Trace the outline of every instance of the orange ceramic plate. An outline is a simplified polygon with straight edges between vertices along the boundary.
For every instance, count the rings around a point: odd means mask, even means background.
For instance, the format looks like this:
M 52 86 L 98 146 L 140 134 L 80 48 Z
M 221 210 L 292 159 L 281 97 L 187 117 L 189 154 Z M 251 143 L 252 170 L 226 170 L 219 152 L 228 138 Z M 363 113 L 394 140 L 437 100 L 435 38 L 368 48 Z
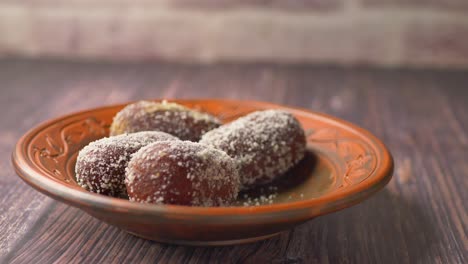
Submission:
M 277 190 L 272 204 L 260 202 L 260 206 L 242 206 L 248 199 L 241 194 L 237 206 L 229 207 L 189 207 L 185 206 L 141 204 L 88 192 L 77 185 L 74 173 L 74 168 L 78 151 L 90 142 L 108 135 L 108 129 L 113 117 L 124 105 L 111 106 L 84 111 L 51 120 L 31 130 L 19 140 L 13 153 L 13 163 L 18 174 L 25 182 L 45 194 L 53 198 L 79 208 L 99 219 L 143 238 L 177 244 L 204 245 L 223 245 L 247 242 L 264 239 L 312 218 L 351 206 L 364 200 L 385 186 L 391 178 L 393 167 L 392 157 L 384 145 L 369 132 L 349 123 L 330 116 L 296 108 L 261 102 L 209 99 L 211 100 L 173 100 L 178 103 L 207 112 L 219 117 L 223 122 L 227 122 L 253 111 L 265 109 L 283 109 L 292 113 L 299 119 L 307 133 L 308 153 L 305 159 L 282 179 L 272 184 Z M 249 193 L 250 200 L 254 200 L 259 193 Z

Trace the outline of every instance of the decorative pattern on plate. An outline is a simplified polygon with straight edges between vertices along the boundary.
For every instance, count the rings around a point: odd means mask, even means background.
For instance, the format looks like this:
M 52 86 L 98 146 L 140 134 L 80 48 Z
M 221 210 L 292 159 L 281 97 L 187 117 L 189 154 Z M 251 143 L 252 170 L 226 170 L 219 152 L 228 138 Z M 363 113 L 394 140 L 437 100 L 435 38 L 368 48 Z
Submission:
M 341 135 L 339 130 L 335 128 L 320 128 L 322 129 L 315 130 L 311 129 L 307 130 L 307 140 L 309 144 L 318 144 L 330 151 L 336 154 L 339 158 L 343 160 L 346 165 L 344 169 L 344 180 L 341 187 L 360 183 L 370 176 L 377 166 L 377 156 L 373 149 L 365 142 L 359 139 L 346 137 Z
M 69 175 L 65 175 L 61 172 L 65 171 L 65 167 L 70 155 L 77 153 L 82 148 L 89 143 L 93 141 L 108 135 L 109 124 L 98 120 L 92 116 L 88 118 L 79 120 L 75 120 L 65 124 L 59 123 L 55 126 L 49 127 L 47 131 L 42 131 L 42 139 L 36 137 L 41 137 L 41 135 L 37 135 L 33 140 L 34 144 L 32 145 L 33 151 L 33 158 L 40 165 L 41 169 L 52 174 L 61 179 L 69 182 L 75 180 Z M 60 129 L 56 127 L 60 125 Z

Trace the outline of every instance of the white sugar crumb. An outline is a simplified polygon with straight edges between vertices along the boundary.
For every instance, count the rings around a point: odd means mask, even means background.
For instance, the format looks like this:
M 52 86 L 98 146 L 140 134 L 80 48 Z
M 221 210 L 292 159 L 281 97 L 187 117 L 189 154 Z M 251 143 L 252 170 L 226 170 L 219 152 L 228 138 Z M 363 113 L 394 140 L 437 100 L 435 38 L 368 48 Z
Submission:
M 262 184 L 270 182 L 277 176 L 285 172 L 300 161 L 303 157 L 305 152 L 306 144 L 304 131 L 296 118 L 291 114 L 287 112 L 279 110 L 266 110 L 251 113 L 232 122 L 210 131 L 203 135 L 200 143 L 212 146 L 216 148 L 224 151 L 236 160 L 240 170 L 242 188 L 245 189 L 257 184 Z
M 153 131 L 149 131 L 130 134 L 123 134 L 118 136 L 103 138 L 99 140 L 92 142 L 81 150 L 78 155 L 75 168 L 76 178 L 79 185 L 89 191 L 114 196 L 126 196 L 126 188 L 124 183 L 125 169 L 133 153 L 134 153 L 142 147 L 157 141 L 174 140 L 178 140 L 177 138 L 166 133 Z
M 274 203 L 278 197 L 279 193 L 278 191 L 278 187 L 274 185 L 267 185 L 265 186 L 260 186 L 254 190 L 250 190 L 239 195 L 239 200 L 237 201 L 237 205 L 247 207 L 267 205 L 270 205 Z
M 244 198 L 247 200 L 243 202 L 243 206 L 257 206 L 269 204 L 273 204 L 274 201 L 278 194 L 277 193 L 273 193 L 273 194 L 266 195 L 262 195 L 257 197 L 249 197 L 248 195 L 244 195 Z
M 152 174 L 150 177 L 151 179 L 155 179 L 159 177 L 160 175 L 160 173 L 154 173 L 156 174 Z
M 187 111 L 191 113 L 191 117 L 192 117 L 196 120 L 201 120 L 211 122 L 215 122 L 220 123 L 219 119 L 211 115 L 194 110 L 181 105 L 180 104 L 168 102 L 167 100 L 163 100 L 160 104 L 156 103 L 147 101 L 143 101 L 146 106 L 145 105 L 145 110 L 148 112 L 152 112 L 160 110 L 182 111 Z M 187 118 L 189 116 L 184 114 L 183 118 Z
M 158 201 L 163 197 L 165 203 L 173 203 L 174 201 L 166 197 L 173 197 L 191 197 L 190 205 L 201 206 L 208 206 L 227 205 L 237 197 L 239 185 L 239 176 L 235 163 L 232 158 L 225 153 L 211 147 L 188 141 L 166 141 L 154 143 L 142 148 L 134 155 L 127 168 L 125 181 L 128 187 L 137 191 L 130 194 L 133 201 L 142 202 L 159 203 Z M 172 183 L 181 182 L 187 183 L 190 187 L 191 192 L 183 193 L 173 187 L 178 185 Z M 219 196 L 219 191 L 226 188 L 232 188 L 227 193 L 227 197 Z M 157 181 L 152 181 L 152 177 L 157 172 L 159 176 Z M 145 190 L 155 190 L 152 194 Z M 140 193 L 146 191 L 145 195 Z
M 156 130 L 166 132 L 176 136 L 184 140 L 198 141 L 202 134 L 214 128 L 218 127 L 221 123 L 217 118 L 209 114 L 190 109 L 184 106 L 174 103 L 163 101 L 159 103 L 148 101 L 140 101 L 127 106 L 116 115 L 111 126 L 111 135 L 115 135 L 127 132 L 130 133 L 147 130 Z

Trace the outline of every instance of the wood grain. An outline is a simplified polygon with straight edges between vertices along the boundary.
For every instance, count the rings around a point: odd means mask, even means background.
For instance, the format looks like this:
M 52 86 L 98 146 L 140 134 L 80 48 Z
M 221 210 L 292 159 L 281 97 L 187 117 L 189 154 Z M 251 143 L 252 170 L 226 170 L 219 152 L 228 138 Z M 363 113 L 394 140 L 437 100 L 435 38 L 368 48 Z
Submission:
M 0 107 L 1 117 L 0 140 L 0 263 L 249 263 L 466 263 L 468 248 L 467 232 L 468 180 L 468 75 L 464 72 L 453 72 L 414 70 L 379 70 L 364 68 L 341 68 L 325 66 L 228 65 L 196 66 L 192 65 L 76 63 L 49 60 L 33 61 L 11 59 L 0 61 Z M 10 154 L 16 140 L 28 129 L 46 119 L 71 112 L 102 105 L 139 99 L 157 97 L 176 98 L 207 97 L 221 97 L 269 101 L 291 105 L 328 113 L 358 124 L 374 133 L 386 143 L 394 155 L 396 165 L 395 176 L 386 189 L 361 204 L 339 212 L 312 220 L 274 238 L 252 244 L 222 247 L 190 247 L 166 245 L 140 239 L 99 221 L 76 209 L 55 201 L 37 192 L 22 182 L 15 174 L 10 164 Z

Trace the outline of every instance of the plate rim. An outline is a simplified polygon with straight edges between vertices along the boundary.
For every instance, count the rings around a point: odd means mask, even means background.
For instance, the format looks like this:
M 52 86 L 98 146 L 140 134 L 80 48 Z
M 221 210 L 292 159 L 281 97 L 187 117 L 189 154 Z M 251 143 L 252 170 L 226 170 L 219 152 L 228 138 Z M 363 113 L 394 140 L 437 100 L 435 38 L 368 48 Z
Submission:
M 293 112 L 299 112 L 303 114 L 312 115 L 340 127 L 344 128 L 361 136 L 375 150 L 380 153 L 376 168 L 367 179 L 353 186 L 328 194 L 319 197 L 290 202 L 269 205 L 225 207 L 198 207 L 175 205 L 166 205 L 144 204 L 131 202 L 124 199 L 110 197 L 72 188 L 51 179 L 39 172 L 34 170 L 34 163 L 27 159 L 27 148 L 28 144 L 38 132 L 49 126 L 71 117 L 109 108 L 123 107 L 135 101 L 98 107 L 74 112 L 44 121 L 27 131 L 17 142 L 12 154 L 12 162 L 15 170 L 22 180 L 34 188 L 47 195 L 78 208 L 80 204 L 92 204 L 94 208 L 112 211 L 119 211 L 147 215 L 187 215 L 204 217 L 209 216 L 243 217 L 254 214 L 274 214 L 306 209 L 310 209 L 309 216 L 317 216 L 333 212 L 356 204 L 366 199 L 384 187 L 392 178 L 394 167 L 393 157 L 383 142 L 366 129 L 345 120 L 323 113 L 303 108 L 253 100 L 241 100 L 218 98 L 164 99 L 158 98 L 146 100 L 156 101 L 165 100 L 181 103 L 201 104 L 207 101 L 211 101 L 261 105 L 265 107 L 283 108 Z

